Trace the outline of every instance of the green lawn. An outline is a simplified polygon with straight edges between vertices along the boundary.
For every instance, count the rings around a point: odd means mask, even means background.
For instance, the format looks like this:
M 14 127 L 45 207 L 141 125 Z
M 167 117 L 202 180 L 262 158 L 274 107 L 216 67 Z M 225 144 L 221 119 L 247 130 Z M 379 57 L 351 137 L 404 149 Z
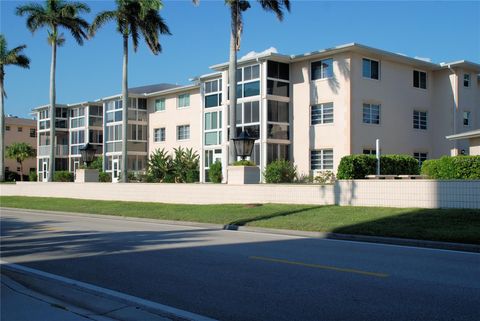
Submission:
M 332 232 L 350 234 L 370 235 L 480 244 L 480 210 L 452 209 L 433 209 L 362 207 L 354 207 L 270 204 L 258 205 L 189 205 L 131 202 L 86 200 L 55 198 L 0 196 L 0 206 L 7 207 L 62 211 L 172 220 L 224 224 L 230 224 L 309 231 Z

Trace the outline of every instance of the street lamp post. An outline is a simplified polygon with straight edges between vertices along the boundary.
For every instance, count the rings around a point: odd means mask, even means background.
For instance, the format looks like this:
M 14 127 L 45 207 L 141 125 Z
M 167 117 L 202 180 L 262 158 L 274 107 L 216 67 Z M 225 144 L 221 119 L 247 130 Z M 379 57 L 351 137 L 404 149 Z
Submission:
M 86 166 L 88 166 L 94 160 L 96 149 L 94 146 L 89 143 L 86 144 L 79 148 L 81 156 L 81 162 Z
M 238 137 L 234 138 L 233 139 L 236 151 L 236 154 L 241 157 L 244 161 L 246 157 L 251 155 L 253 148 L 255 140 L 255 138 L 252 138 L 247 132 L 243 131 L 242 132 Z

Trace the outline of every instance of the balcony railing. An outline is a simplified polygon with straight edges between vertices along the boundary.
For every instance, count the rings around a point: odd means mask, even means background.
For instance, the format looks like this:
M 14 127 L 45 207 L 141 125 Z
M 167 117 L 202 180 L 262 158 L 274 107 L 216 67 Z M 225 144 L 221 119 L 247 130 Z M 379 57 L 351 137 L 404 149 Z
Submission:
M 55 156 L 67 156 L 69 155 L 68 150 L 68 145 L 56 145 L 56 151 Z M 49 145 L 45 145 L 43 146 L 39 146 L 38 151 L 38 156 L 49 156 L 50 152 L 50 147 Z

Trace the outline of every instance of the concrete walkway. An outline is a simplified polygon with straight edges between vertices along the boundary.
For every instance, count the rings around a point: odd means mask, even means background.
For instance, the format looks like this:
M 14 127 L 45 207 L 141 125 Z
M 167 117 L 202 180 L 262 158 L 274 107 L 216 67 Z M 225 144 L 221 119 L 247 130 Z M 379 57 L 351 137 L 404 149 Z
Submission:
M 1 307 L 0 319 L 7 321 L 89 321 L 93 320 L 100 321 L 113 321 L 113 319 L 95 315 L 88 311 L 74 307 L 65 303 L 33 291 L 28 289 L 4 275 L 1 275 L 1 293 L 0 297 Z

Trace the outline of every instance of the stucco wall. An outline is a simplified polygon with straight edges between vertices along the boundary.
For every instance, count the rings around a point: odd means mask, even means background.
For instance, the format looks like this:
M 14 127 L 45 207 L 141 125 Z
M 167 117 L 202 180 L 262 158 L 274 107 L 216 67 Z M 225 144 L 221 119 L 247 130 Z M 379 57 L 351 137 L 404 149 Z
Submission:
M 5 117 L 5 126 L 9 126 L 11 130 L 5 131 L 4 142 L 6 147 L 7 147 L 14 143 L 19 143 L 23 142 L 29 144 L 33 149 L 37 149 L 37 137 L 30 137 L 30 129 L 36 129 L 36 121 L 29 119 L 15 118 Z M 26 159 L 23 163 L 23 175 L 28 175 L 31 167 L 36 170 L 36 157 Z M 9 167 L 9 171 L 17 173 L 17 167 L 20 167 L 16 160 L 5 157 L 5 167 Z M 22 130 L 21 132 L 17 131 L 20 126 Z
M 103 200 L 134 201 L 189 204 L 212 204 L 285 203 L 296 204 L 373 206 L 396 207 L 433 208 L 443 207 L 448 208 L 480 208 L 480 180 L 472 181 L 403 180 L 348 180 L 335 182 L 335 185 L 288 185 L 264 184 L 242 185 L 208 184 L 155 184 L 67 183 L 22 183 L 1 185 L 1 196 L 11 195 L 57 197 Z

